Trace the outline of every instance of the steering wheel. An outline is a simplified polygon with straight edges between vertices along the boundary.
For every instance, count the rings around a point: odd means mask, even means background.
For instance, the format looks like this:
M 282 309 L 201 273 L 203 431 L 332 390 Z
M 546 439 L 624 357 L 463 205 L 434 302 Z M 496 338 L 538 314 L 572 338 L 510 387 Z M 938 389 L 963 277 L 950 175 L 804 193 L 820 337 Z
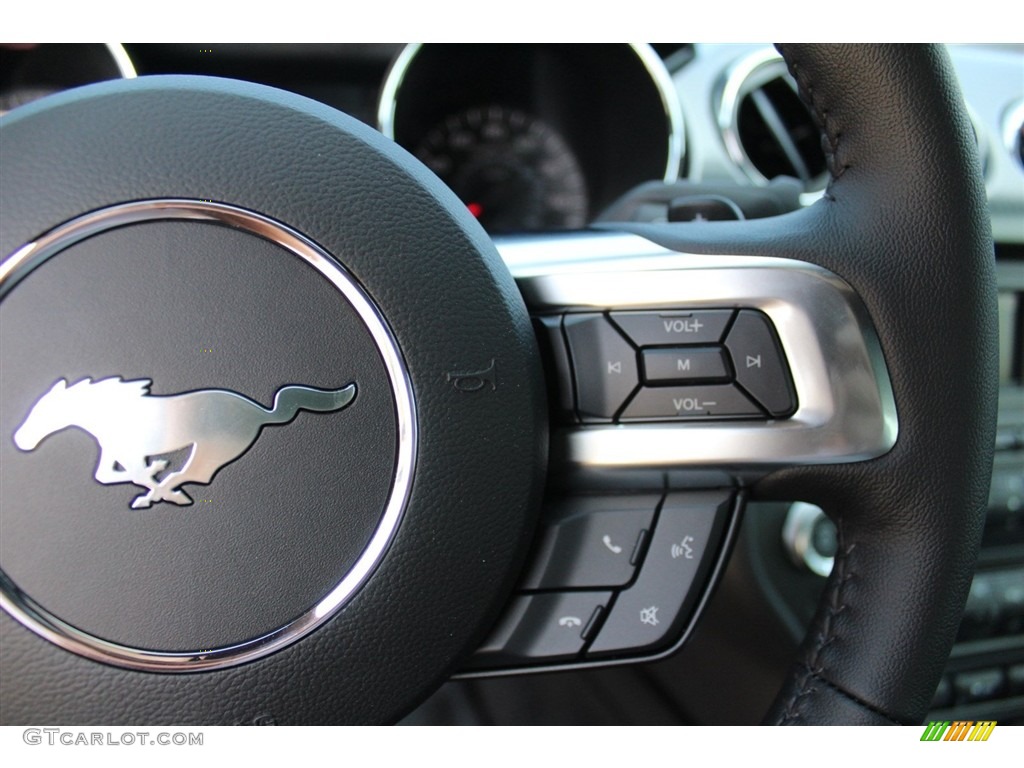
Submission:
M 837 524 L 840 549 L 816 617 L 768 723 L 913 723 L 923 717 L 952 644 L 980 539 L 995 427 L 997 346 L 994 271 L 985 199 L 968 119 L 944 51 L 931 46 L 779 46 L 819 124 L 832 178 L 822 201 L 791 215 L 744 222 L 630 225 L 628 235 L 590 232 L 494 245 L 451 192 L 408 154 L 351 118 L 300 97 L 255 85 L 204 78 L 165 77 L 95 85 L 41 101 L 3 117 L 0 165 L 3 504 L 0 693 L 4 721 L 231 723 L 267 716 L 280 723 L 395 721 L 458 669 L 491 632 L 518 581 L 536 531 L 545 487 L 619 493 L 722 486 L 760 497 L 817 502 Z M 545 380 L 566 375 L 552 362 L 545 372 L 529 314 L 557 317 L 664 308 L 757 310 L 774 322 L 798 398 L 791 416 L 754 420 L 550 420 Z

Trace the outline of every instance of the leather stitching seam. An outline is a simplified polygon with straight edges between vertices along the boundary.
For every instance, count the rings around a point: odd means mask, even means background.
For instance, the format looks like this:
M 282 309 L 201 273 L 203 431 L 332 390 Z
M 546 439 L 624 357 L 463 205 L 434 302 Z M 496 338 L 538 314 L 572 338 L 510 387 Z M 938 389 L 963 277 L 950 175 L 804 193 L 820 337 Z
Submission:
M 813 670 L 808 670 L 810 674 L 831 689 L 858 706 L 869 711 L 878 716 L 883 718 L 893 725 L 905 725 L 901 722 L 873 706 L 854 696 L 842 688 L 836 685 Z
M 807 672 L 802 675 L 794 694 L 787 703 L 780 724 L 785 725 L 802 719 L 800 708 L 802 702 L 814 689 L 811 679 L 816 678 L 835 687 L 823 677 L 822 652 L 837 640 L 836 625 L 838 617 L 848 609 L 848 605 L 844 601 L 842 596 L 845 586 L 856 577 L 849 565 L 850 557 L 856 545 L 842 546 L 836 558 L 826 604 L 827 609 L 821 621 L 814 645 L 805 664 Z M 842 542 L 842 528 L 839 527 L 839 537 Z
M 826 107 L 819 106 L 815 96 L 815 87 L 798 60 L 787 55 L 787 46 L 780 44 L 776 47 L 785 59 L 790 71 L 797 83 L 800 97 L 811 110 L 823 134 L 823 145 L 830 174 L 830 179 L 824 195 L 827 200 L 834 201 L 835 197 L 832 191 L 834 183 L 839 180 L 851 164 L 846 162 L 840 162 L 840 143 L 843 133 L 835 126 L 835 122 L 831 117 L 831 111 Z

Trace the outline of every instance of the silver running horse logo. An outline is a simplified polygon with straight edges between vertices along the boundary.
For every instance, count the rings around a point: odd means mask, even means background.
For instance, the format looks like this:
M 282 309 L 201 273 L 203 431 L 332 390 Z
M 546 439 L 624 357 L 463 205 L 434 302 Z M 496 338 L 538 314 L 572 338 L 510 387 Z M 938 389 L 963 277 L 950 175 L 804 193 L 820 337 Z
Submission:
M 130 506 L 135 509 L 147 508 L 160 501 L 189 506 L 193 501 L 180 487 L 187 483 L 208 484 L 221 468 L 243 455 L 258 437 L 264 426 L 286 424 L 301 410 L 324 412 L 338 411 L 351 403 L 356 394 L 355 382 L 335 391 L 295 385 L 282 387 L 276 394 L 271 409 L 230 390 L 207 389 L 166 396 L 149 394 L 151 380 L 125 380 L 115 377 L 94 381 L 87 378 L 69 386 L 63 378 L 38 400 L 13 436 L 17 448 L 32 452 L 46 436 L 74 425 L 93 435 L 101 449 L 94 479 L 103 484 L 133 483 L 149 491 L 136 497 Z M 169 462 L 150 458 L 186 449 L 191 450 L 182 467 L 161 477 Z

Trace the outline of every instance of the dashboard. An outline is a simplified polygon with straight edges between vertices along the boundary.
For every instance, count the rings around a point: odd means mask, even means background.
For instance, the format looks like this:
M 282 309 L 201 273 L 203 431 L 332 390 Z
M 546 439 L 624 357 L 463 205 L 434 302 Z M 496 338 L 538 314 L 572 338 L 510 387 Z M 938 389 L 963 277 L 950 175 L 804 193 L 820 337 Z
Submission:
M 782 177 L 797 178 L 805 205 L 824 188 L 825 160 L 805 106 L 800 101 L 779 54 L 767 45 L 613 44 L 452 45 L 344 44 L 128 44 L 0 46 L 0 112 L 51 93 L 90 82 L 142 75 L 189 74 L 230 77 L 278 87 L 318 100 L 372 125 L 416 156 L 453 188 L 492 234 L 579 228 L 610 214 L 620 219 L 622 197 L 645 181 L 730 186 L 737 197 Z M 984 167 L 995 238 L 1000 246 L 1022 245 L 1021 132 L 1024 102 L 1019 79 L 1021 50 L 1014 46 L 953 46 L 951 54 L 966 95 Z M 667 211 L 637 204 L 629 211 L 638 220 L 655 220 Z M 485 196 L 500 198 L 484 206 Z
M 788 212 L 817 200 L 825 189 L 826 161 L 816 127 L 778 53 L 764 45 L 395 45 L 387 44 L 245 45 L 129 44 L 0 46 L 0 111 L 10 110 L 48 94 L 89 82 L 146 75 L 193 74 L 243 79 L 290 90 L 342 110 L 396 141 L 448 185 L 490 235 L 581 230 L 592 225 L 762 217 Z M 650 664 L 495 678 L 476 675 L 472 665 L 407 718 L 408 723 L 463 723 L 742 722 L 756 719 L 767 707 L 808 624 L 832 563 L 836 535 L 819 509 L 794 502 L 751 504 L 736 532 L 733 553 L 716 593 L 683 651 Z M 956 647 L 932 706 L 937 719 L 985 719 L 1024 723 L 1024 77 L 1024 48 L 957 45 L 950 50 L 969 108 L 985 174 L 999 279 L 1000 405 L 997 451 L 981 557 Z

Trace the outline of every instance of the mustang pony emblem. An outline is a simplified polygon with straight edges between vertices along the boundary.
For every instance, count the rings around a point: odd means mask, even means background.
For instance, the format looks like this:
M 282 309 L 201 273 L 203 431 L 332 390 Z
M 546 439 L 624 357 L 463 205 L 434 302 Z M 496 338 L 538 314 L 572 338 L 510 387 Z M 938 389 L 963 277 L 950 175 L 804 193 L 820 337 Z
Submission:
M 103 484 L 133 483 L 149 490 L 132 501 L 132 508 L 141 509 L 163 501 L 189 506 L 193 501 L 180 487 L 188 483 L 208 484 L 219 470 L 245 453 L 257 438 L 264 426 L 289 423 L 300 410 L 327 412 L 340 410 L 351 403 L 357 391 L 354 382 L 336 391 L 295 385 L 282 387 L 276 394 L 271 409 L 230 390 L 210 389 L 165 396 L 149 394 L 151 379 L 125 381 L 117 376 L 96 381 L 87 378 L 69 386 L 63 378 L 38 400 L 13 437 L 17 448 L 32 452 L 46 436 L 74 425 L 94 436 L 101 449 L 94 479 Z M 150 458 L 186 449 L 191 449 L 181 468 L 159 477 L 169 463 L 161 458 L 150 462 Z

